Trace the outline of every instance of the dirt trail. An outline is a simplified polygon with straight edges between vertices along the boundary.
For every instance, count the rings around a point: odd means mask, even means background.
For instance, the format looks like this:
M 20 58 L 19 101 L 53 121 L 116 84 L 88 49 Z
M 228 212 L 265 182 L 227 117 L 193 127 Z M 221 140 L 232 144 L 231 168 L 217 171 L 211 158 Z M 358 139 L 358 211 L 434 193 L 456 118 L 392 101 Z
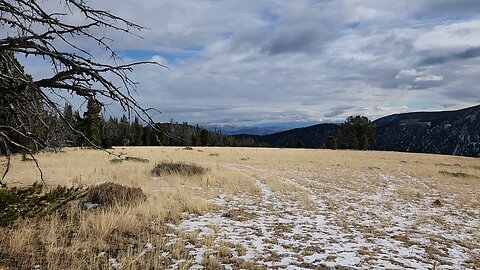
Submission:
M 422 201 L 413 203 L 398 196 L 395 191 L 398 185 L 415 179 L 408 177 L 394 177 L 379 170 L 362 175 L 363 181 L 369 181 L 369 177 L 378 177 L 382 185 L 369 193 L 363 193 L 340 186 L 334 186 L 321 179 L 313 179 L 305 172 L 285 172 L 269 170 L 249 165 L 225 164 L 228 168 L 239 171 L 253 178 L 261 189 L 261 194 L 257 197 L 245 195 L 230 198 L 220 197 L 214 203 L 219 206 L 219 210 L 202 216 L 189 215 L 180 225 L 175 226 L 179 231 L 196 232 L 198 238 L 212 240 L 210 244 L 191 245 L 191 253 L 195 260 L 194 269 L 204 269 L 201 265 L 207 256 L 216 256 L 227 270 L 240 267 L 234 261 L 251 262 L 257 267 L 287 269 L 430 269 L 435 262 L 437 269 L 468 269 L 476 264 L 471 260 L 480 250 L 479 240 L 471 233 L 479 228 L 478 209 L 456 209 L 451 201 L 455 198 L 443 198 L 445 204 L 440 207 L 433 207 L 434 191 L 426 195 Z M 215 250 L 226 248 L 229 259 L 222 260 L 221 254 Z M 326 171 L 326 176 L 335 177 L 333 171 Z M 420 218 L 429 219 L 423 223 L 418 222 Z M 300 194 L 307 200 L 298 200 Z

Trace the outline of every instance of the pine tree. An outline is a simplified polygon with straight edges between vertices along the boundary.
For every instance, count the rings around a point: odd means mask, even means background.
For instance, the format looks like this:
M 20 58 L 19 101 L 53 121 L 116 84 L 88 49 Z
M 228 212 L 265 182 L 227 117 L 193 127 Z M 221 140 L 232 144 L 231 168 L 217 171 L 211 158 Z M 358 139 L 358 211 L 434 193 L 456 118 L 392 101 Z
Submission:
M 87 111 L 84 113 L 83 122 L 85 130 L 85 135 L 94 145 L 100 146 L 102 142 L 100 126 L 101 122 L 101 117 L 100 115 L 102 108 L 100 103 L 94 99 L 89 99 L 87 106 Z
M 345 148 L 361 150 L 367 150 L 369 146 L 374 144 L 376 139 L 376 132 L 375 127 L 371 121 L 366 117 L 357 115 L 359 116 L 351 116 L 347 118 L 347 121 L 340 126 L 341 134 L 341 142 Z
M 203 129 L 202 129 L 200 133 L 200 142 L 201 146 L 207 146 L 209 145 L 210 137 L 210 136 L 207 130 Z

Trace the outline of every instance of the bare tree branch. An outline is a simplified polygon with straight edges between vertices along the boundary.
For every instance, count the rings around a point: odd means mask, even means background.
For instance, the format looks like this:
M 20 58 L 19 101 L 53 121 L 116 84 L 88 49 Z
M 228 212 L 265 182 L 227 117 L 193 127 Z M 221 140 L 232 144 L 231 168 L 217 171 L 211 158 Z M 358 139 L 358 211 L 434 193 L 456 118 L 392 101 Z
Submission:
M 158 130 L 149 112 L 155 109 L 142 107 L 132 94 L 136 92 L 136 84 L 129 76 L 135 66 L 149 64 L 168 68 L 160 63 L 146 61 L 122 64 L 116 64 L 121 60 L 111 46 L 111 38 L 95 33 L 115 31 L 137 36 L 145 28 L 104 10 L 94 8 L 84 0 L 58 0 L 58 10 L 49 13 L 46 8 L 48 1 L 36 0 L 0 0 L 0 24 L 7 36 L 0 37 L 0 152 L 7 157 L 6 168 L 0 181 L 0 185 L 8 172 L 13 148 L 22 150 L 30 154 L 39 168 L 38 163 L 32 153 L 46 147 L 56 148 L 54 141 L 48 140 L 39 135 L 38 129 L 49 130 L 48 116 L 53 114 L 66 122 L 63 112 L 53 98 L 71 95 L 87 100 L 93 99 L 103 107 L 115 102 L 129 115 L 133 114 L 156 130 Z M 35 80 L 26 74 L 16 59 L 19 55 L 39 57 L 50 63 L 50 67 L 55 73 L 51 76 Z M 105 62 L 98 61 L 89 50 L 77 44 L 76 40 L 85 40 L 95 43 L 97 47 L 102 48 L 109 54 L 109 61 Z M 69 23 L 69 18 L 78 15 L 84 16 L 84 23 L 75 24 Z M 82 135 L 89 144 L 96 148 L 100 147 Z M 67 123 L 68 128 L 77 133 L 80 132 Z M 40 169 L 42 182 L 43 175 Z M 44 91 L 49 91 L 48 96 Z

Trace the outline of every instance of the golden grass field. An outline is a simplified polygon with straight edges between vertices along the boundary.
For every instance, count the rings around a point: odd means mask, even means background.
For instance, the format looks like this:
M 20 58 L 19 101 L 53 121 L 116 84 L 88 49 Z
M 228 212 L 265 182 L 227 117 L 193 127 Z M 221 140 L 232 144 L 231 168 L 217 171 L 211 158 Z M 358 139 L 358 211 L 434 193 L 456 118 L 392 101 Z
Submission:
M 47 185 L 88 186 L 109 182 L 141 188 L 147 197 L 145 202 L 135 205 L 85 210 L 74 203 L 61 213 L 33 220 L 18 221 L 13 227 L 1 229 L 0 269 L 294 269 L 476 269 L 480 268 L 480 159 L 424 154 L 366 151 L 340 151 L 304 149 L 222 148 L 195 147 L 192 151 L 179 147 L 116 147 L 114 153 L 149 159 L 148 163 L 126 161 L 119 163 L 109 162 L 116 157 L 100 150 L 67 149 L 59 153 L 39 153 L 37 157 Z M 206 174 L 199 176 L 172 175 L 159 177 L 150 175 L 154 164 L 163 161 L 181 161 L 198 164 L 208 169 Z M 29 184 L 39 179 L 39 173 L 33 162 L 20 161 L 21 156 L 15 156 L 5 182 L 10 186 Z

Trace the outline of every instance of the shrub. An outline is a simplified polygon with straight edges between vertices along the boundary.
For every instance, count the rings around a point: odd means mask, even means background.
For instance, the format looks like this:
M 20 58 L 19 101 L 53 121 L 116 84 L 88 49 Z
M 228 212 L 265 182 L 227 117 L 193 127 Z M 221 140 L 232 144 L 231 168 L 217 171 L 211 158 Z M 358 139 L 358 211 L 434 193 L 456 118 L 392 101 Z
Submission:
M 144 158 L 132 157 L 128 156 L 123 159 L 119 158 L 111 159 L 110 162 L 115 163 L 120 163 L 124 161 L 137 162 L 144 163 L 148 163 L 149 161 L 149 160 Z
M 65 205 L 69 202 L 85 195 L 85 190 L 73 187 L 69 188 L 59 186 L 44 193 L 44 185 L 37 183 L 31 185 L 26 187 L 18 187 L 9 188 L 5 186 L 0 188 L 0 226 L 4 227 L 10 225 L 19 218 L 29 218 L 39 216 L 43 216 L 51 213 Z
M 329 136 L 328 138 L 327 136 L 325 143 L 325 147 L 328 149 L 332 149 L 334 150 L 338 148 L 338 140 L 337 138 L 333 136 Z
M 115 204 L 122 205 L 134 204 L 135 203 L 146 200 L 146 197 L 143 192 L 141 188 L 137 188 L 124 186 L 116 183 L 108 182 L 90 188 L 86 196 L 85 200 L 89 202 L 105 206 L 110 206 Z
M 472 175 L 461 172 L 451 172 L 443 170 L 438 172 L 441 174 L 446 175 L 453 177 L 460 178 L 469 178 L 467 177 L 475 178 L 479 178 L 476 176 Z
M 152 171 L 152 174 L 156 176 L 161 176 L 166 175 L 177 174 L 190 176 L 191 175 L 200 175 L 205 174 L 207 170 L 204 168 L 198 165 L 194 164 L 190 164 L 182 162 L 161 162 L 163 163 L 156 164 Z
M 128 156 L 124 159 L 127 161 L 138 162 L 144 163 L 148 163 L 149 161 L 149 160 L 144 158 L 132 157 Z

